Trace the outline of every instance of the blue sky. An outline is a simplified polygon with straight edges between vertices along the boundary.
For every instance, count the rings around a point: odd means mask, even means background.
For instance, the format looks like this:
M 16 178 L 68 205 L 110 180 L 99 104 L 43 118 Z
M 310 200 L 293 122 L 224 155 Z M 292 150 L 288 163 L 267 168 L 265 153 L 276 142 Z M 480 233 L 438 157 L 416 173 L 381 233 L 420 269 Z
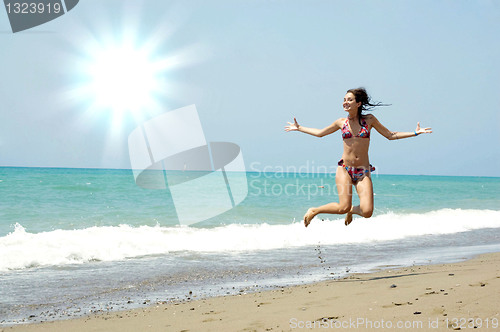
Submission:
M 303 126 L 322 128 L 343 115 L 342 100 L 347 89 L 364 85 L 374 100 L 392 104 L 373 111 L 385 126 L 394 131 L 414 131 L 417 121 L 434 129 L 433 134 L 397 141 L 388 141 L 376 133 L 372 135 L 370 159 L 381 174 L 500 176 L 499 132 L 500 78 L 500 1 L 306 1 L 254 0 L 196 1 L 82 0 L 73 10 L 59 18 L 33 29 L 13 34 L 5 11 L 0 10 L 0 74 L 0 166 L 130 168 L 127 137 L 142 121 L 167 111 L 192 104 L 196 105 L 207 141 L 229 141 L 240 145 L 248 170 L 306 166 L 310 169 L 335 165 L 342 153 L 342 141 L 339 132 L 321 139 L 295 132 L 285 133 L 282 127 L 295 116 Z M 119 122 L 106 107 L 92 107 L 92 96 L 70 93 L 89 80 L 84 70 L 98 47 L 115 44 L 128 38 L 139 48 L 149 46 L 151 60 L 174 59 L 177 63 L 157 74 L 159 89 L 154 96 L 155 106 L 132 114 L 126 112 Z

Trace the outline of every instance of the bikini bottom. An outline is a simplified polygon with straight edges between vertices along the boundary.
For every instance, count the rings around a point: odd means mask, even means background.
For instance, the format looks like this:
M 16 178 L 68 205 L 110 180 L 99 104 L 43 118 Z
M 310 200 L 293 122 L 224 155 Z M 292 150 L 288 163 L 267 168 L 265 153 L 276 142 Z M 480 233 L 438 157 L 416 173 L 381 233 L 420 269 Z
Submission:
M 347 166 L 343 163 L 343 159 L 341 159 L 338 163 L 338 165 L 344 168 L 348 173 L 352 180 L 353 184 L 360 180 L 369 173 L 374 171 L 375 169 L 376 168 L 371 165 L 371 163 L 369 169 L 364 167 L 361 167 Z

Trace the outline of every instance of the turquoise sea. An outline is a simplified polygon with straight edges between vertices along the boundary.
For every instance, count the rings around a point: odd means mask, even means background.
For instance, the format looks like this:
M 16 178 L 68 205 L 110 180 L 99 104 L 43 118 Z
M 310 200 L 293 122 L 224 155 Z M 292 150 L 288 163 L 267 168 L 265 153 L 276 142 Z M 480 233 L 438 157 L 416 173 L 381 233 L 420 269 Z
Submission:
M 300 220 L 308 208 L 337 200 L 333 174 L 282 172 L 251 172 L 238 174 L 248 180 L 248 195 L 241 204 L 223 214 L 190 226 L 180 226 L 169 190 L 148 190 L 137 187 L 131 170 L 0 167 L 0 325 L 6 325 L 68 318 L 95 312 L 125 309 L 165 302 L 255 291 L 286 285 L 305 283 L 341 277 L 350 272 L 362 272 L 383 267 L 457 261 L 482 253 L 500 251 L 500 178 L 437 176 L 372 175 L 375 197 L 375 212 L 371 219 L 356 218 L 348 228 L 343 225 L 343 216 L 319 215 L 306 230 Z M 194 189 L 192 193 L 193 206 L 201 198 Z

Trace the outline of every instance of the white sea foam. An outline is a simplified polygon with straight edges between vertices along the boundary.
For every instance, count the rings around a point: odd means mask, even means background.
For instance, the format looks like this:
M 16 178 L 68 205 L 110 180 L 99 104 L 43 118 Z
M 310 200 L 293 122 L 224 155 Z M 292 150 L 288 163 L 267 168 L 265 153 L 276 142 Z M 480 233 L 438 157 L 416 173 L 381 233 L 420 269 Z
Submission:
M 126 225 L 102 227 L 94 227 L 78 230 L 57 230 L 39 233 L 29 233 L 18 223 L 13 232 L 0 238 L 0 271 L 33 267 L 75 264 L 80 264 L 92 261 L 114 261 L 147 255 L 164 254 L 180 251 L 215 252 L 263 250 L 322 244 L 369 243 L 375 241 L 395 240 L 413 236 L 422 236 L 430 234 L 449 234 L 484 228 L 500 228 L 500 211 L 477 210 L 444 209 L 421 214 L 400 214 L 390 213 L 376 216 L 369 219 L 358 218 L 348 227 L 344 227 L 343 220 L 323 221 L 316 218 L 307 229 L 300 222 L 284 225 L 254 224 L 250 225 L 233 224 L 214 228 L 173 227 L 149 226 L 133 227 Z

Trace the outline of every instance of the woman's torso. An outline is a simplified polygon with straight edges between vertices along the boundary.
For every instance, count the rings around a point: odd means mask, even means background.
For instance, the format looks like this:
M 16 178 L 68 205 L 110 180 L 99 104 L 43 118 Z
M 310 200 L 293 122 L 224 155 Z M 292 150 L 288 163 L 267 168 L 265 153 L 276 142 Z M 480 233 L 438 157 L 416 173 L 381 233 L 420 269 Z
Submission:
M 346 166 L 366 167 L 370 166 L 368 153 L 370 141 L 371 121 L 370 115 L 362 117 L 360 126 L 358 119 L 350 120 L 347 118 L 342 119 L 342 126 L 341 128 L 344 148 L 342 158 Z

